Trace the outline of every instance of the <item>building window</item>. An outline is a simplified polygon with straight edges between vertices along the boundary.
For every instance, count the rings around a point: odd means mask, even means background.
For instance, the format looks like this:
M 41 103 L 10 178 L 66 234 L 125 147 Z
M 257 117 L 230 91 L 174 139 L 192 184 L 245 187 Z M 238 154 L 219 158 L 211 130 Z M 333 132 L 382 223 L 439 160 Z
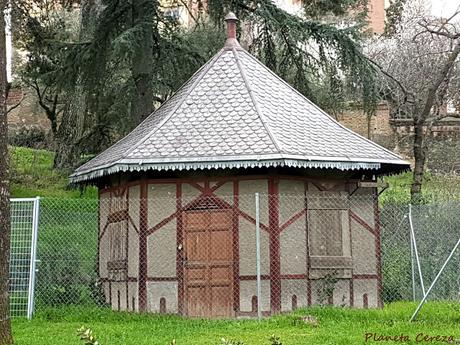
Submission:
M 340 210 L 310 210 L 308 219 L 310 227 L 310 253 L 314 256 L 343 256 L 343 249 L 342 230 Z
M 109 260 L 107 263 L 108 274 L 110 279 L 115 280 L 125 280 L 127 275 L 127 221 L 123 220 L 109 225 Z
M 344 192 L 309 192 L 307 196 L 307 212 L 308 234 L 310 268 L 319 270 L 334 269 L 341 272 L 352 267 L 351 250 L 351 242 L 349 226 L 349 215 L 348 217 L 349 204 L 348 193 Z

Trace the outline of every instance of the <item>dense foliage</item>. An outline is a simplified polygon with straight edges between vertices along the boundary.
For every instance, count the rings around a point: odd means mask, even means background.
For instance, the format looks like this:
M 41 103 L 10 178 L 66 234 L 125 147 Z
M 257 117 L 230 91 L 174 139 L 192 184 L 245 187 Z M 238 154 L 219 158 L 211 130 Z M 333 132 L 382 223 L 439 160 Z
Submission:
M 47 1 L 27 0 L 27 6 L 15 8 L 18 18 L 16 44 L 28 55 L 21 64 L 21 80 L 36 90 L 40 103 L 51 121 L 56 144 L 55 166 L 61 168 L 71 167 L 78 164 L 81 153 L 93 154 L 102 150 L 127 133 L 152 111 L 172 95 L 192 73 L 222 47 L 224 39 L 223 18 L 229 10 L 233 10 L 241 20 L 239 30 L 241 42 L 269 67 L 314 101 L 335 114 L 352 95 L 363 101 L 368 112 L 372 112 L 377 97 L 373 85 L 374 72 L 361 52 L 360 46 L 366 6 L 366 0 L 335 1 L 331 0 L 307 2 L 297 15 L 282 10 L 270 0 L 209 1 L 199 2 L 196 8 L 188 8 L 192 23 L 186 28 L 157 1 L 134 0 L 121 2 L 113 0 L 86 0 L 79 3 L 64 1 L 58 6 L 50 7 Z

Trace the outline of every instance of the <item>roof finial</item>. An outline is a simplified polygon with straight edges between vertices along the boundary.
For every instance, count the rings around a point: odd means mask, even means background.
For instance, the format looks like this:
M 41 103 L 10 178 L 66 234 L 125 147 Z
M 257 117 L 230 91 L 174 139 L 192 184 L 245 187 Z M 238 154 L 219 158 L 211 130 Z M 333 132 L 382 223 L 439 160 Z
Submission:
M 238 42 L 236 38 L 236 24 L 238 20 L 237 16 L 232 12 L 230 12 L 226 15 L 225 20 L 227 24 L 227 40 L 225 46 L 231 47 L 235 46 L 239 46 Z

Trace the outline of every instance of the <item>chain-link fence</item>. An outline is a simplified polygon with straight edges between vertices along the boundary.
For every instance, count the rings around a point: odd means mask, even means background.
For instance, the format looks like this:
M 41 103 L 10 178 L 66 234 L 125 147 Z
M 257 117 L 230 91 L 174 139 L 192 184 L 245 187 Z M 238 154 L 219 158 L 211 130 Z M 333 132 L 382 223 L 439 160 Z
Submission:
M 121 310 L 174 313 L 195 317 L 236 317 L 283 312 L 310 305 L 325 304 L 363 308 L 379 307 L 390 302 L 420 300 L 423 296 L 417 261 L 418 257 L 426 291 L 460 236 L 460 202 L 447 202 L 415 206 L 388 203 L 380 208 L 373 194 L 336 192 L 309 192 L 305 195 L 258 195 L 258 203 L 254 194 L 240 195 L 204 195 L 185 197 L 142 198 L 140 190 L 124 194 L 110 193 L 101 194 L 100 200 L 64 199 L 41 199 L 38 244 L 38 267 L 35 297 L 35 310 L 71 305 L 84 306 L 96 305 Z M 460 251 L 456 252 L 428 299 L 460 301 Z M 411 240 L 411 224 L 414 232 L 417 253 Z

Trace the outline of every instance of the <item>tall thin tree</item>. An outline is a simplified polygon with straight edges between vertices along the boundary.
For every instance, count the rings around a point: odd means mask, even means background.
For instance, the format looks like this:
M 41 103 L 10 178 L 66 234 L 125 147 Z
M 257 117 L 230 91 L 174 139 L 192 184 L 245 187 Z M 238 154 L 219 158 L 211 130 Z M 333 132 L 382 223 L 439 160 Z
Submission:
M 13 343 L 11 329 L 9 303 L 9 267 L 10 245 L 10 230 L 9 171 L 9 167 L 7 143 L 7 111 L 6 107 L 7 87 L 6 64 L 6 50 L 5 21 L 4 12 L 7 6 L 7 0 L 0 0 L 0 345 L 9 345 Z

